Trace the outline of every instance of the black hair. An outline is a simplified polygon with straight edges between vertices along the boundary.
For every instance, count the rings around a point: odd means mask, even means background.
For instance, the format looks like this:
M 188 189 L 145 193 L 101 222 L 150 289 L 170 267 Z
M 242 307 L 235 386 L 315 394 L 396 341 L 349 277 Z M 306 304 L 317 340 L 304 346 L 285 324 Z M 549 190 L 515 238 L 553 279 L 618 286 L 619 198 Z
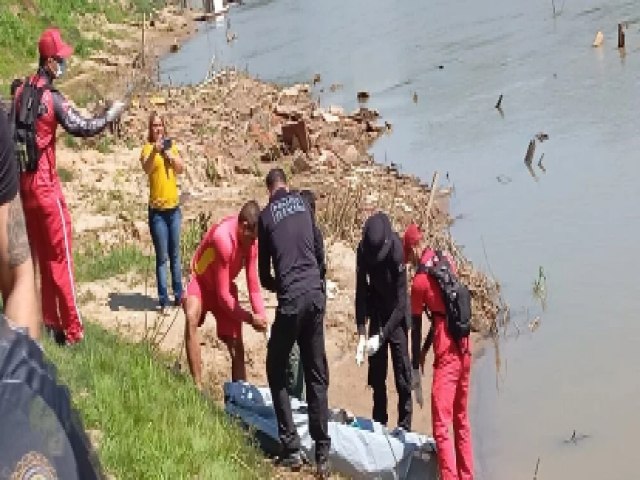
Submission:
M 245 222 L 249 227 L 254 228 L 257 226 L 258 220 L 260 213 L 260 208 L 258 204 L 255 200 L 250 200 L 244 204 L 239 213 L 238 218 L 239 222 Z
M 272 190 L 277 183 L 281 183 L 285 184 L 287 183 L 286 174 L 282 168 L 272 168 L 268 173 L 265 179 L 266 185 L 269 190 Z

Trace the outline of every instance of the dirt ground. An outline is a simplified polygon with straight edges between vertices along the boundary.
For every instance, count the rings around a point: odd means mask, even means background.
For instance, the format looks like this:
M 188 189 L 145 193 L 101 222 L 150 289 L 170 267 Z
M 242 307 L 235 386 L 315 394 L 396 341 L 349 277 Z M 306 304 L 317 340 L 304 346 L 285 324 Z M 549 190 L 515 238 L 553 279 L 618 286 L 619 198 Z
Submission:
M 104 206 L 95 198 L 101 198 L 100 192 L 118 191 L 127 204 L 146 189 L 146 178 L 140 167 L 137 150 L 121 150 L 105 155 L 95 152 L 76 153 L 60 148 L 59 167 L 76 172 L 73 180 L 63 186 L 71 211 L 77 248 L 82 248 L 84 240 L 96 234 L 104 243 L 127 241 L 131 231 L 114 201 L 110 211 L 95 212 Z M 77 285 L 84 317 L 133 339 L 140 339 L 159 328 L 160 347 L 179 359 L 183 369 L 188 371 L 183 350 L 184 315 L 181 309 L 173 308 L 163 317 L 157 310 L 155 273 L 151 264 L 147 274 L 134 274 Z M 327 357 L 330 368 L 330 406 L 344 408 L 360 415 L 370 416 L 372 407 L 371 392 L 366 386 L 367 364 L 358 367 L 355 362 L 356 339 L 354 309 L 355 275 L 355 254 L 353 248 L 340 241 L 333 241 L 326 246 L 329 265 L 328 281 L 335 283 L 327 303 L 326 328 Z M 204 373 L 214 396 L 222 399 L 222 384 L 230 375 L 230 361 L 224 345 L 217 339 L 214 319 L 209 315 L 202 329 Z M 233 188 L 199 186 L 201 197 L 182 203 L 186 218 L 192 215 L 190 211 L 206 208 L 215 220 L 234 212 L 248 196 L 238 196 L 237 190 L 243 187 L 236 183 Z M 266 337 L 244 324 L 249 381 L 265 386 Z M 133 226 L 140 235 L 136 241 L 147 254 L 151 252 L 148 226 L 144 220 L 145 209 L 140 205 Z M 426 433 L 430 432 L 430 410 L 416 408 L 413 423 L 415 429 Z M 392 371 L 388 371 L 390 426 L 397 422 L 396 406 L 397 402 Z M 273 321 L 277 301 L 274 295 L 263 290 L 269 321 Z M 237 279 L 241 302 L 249 309 L 244 271 Z M 426 399 L 429 393 L 430 375 L 428 369 L 423 380 Z M 257 199 L 262 206 L 266 204 L 267 196 L 265 191 Z
M 358 415 L 371 416 L 372 396 L 366 385 L 367 367 L 355 365 L 356 332 L 354 316 L 355 269 L 354 246 L 367 213 L 381 207 L 390 214 L 399 233 L 410 221 L 429 222 L 429 241 L 448 248 L 457 256 L 474 294 L 474 308 L 480 321 L 495 321 L 498 309 L 492 298 L 498 287 L 466 261 L 447 232 L 451 221 L 446 212 L 447 191 L 434 190 L 436 200 L 432 212 L 424 212 L 431 191 L 416 178 L 398 173 L 397 168 L 375 164 L 366 149 L 378 136 L 389 133 L 390 127 L 378 125 L 378 113 L 367 108 L 348 114 L 338 107 L 319 109 L 306 86 L 280 87 L 259 82 L 236 72 L 220 72 L 206 83 L 191 88 L 161 88 L 148 82 L 153 72 L 134 66 L 137 55 L 139 26 L 106 25 L 102 27 L 119 33 L 119 38 L 108 42 L 104 52 L 74 66 L 77 75 L 58 85 L 63 94 L 97 84 L 104 98 L 113 98 L 126 87 L 122 79 L 146 77 L 148 81 L 139 89 L 123 119 L 121 136 L 106 132 L 101 139 L 72 143 L 58 139 L 58 168 L 72 172 L 63 187 L 73 220 L 75 249 L 80 251 L 90 242 L 98 241 L 105 251 L 117 244 L 133 244 L 149 255 L 152 251 L 146 216 L 147 179 L 139 164 L 139 153 L 144 140 L 149 111 L 158 109 L 165 117 L 188 166 L 180 181 L 184 222 L 204 211 L 214 221 L 237 211 L 246 200 L 254 198 L 264 207 L 267 201 L 263 175 L 274 166 L 282 166 L 289 174 L 293 188 L 311 187 L 318 196 L 318 220 L 325 233 L 330 289 L 326 319 L 326 344 L 330 375 L 329 406 L 344 408 Z M 184 314 L 176 307 L 163 317 L 157 311 L 154 266 L 150 266 L 146 274 L 138 273 L 77 285 L 83 316 L 133 340 L 151 337 L 187 371 L 183 342 Z M 230 377 L 230 360 L 222 343 L 216 338 L 215 321 L 209 317 L 201 329 L 205 379 L 215 398 L 221 398 L 223 382 Z M 167 9 L 147 31 L 147 47 L 152 56 L 166 51 L 169 44 L 195 32 L 195 23 Z M 244 326 L 249 381 L 265 386 L 266 337 Z M 414 404 L 413 429 L 430 434 L 430 368 L 423 378 L 425 406 L 421 409 Z M 306 153 L 283 140 L 283 126 L 302 120 L 307 127 L 310 146 Z M 397 398 L 391 367 L 388 377 L 390 428 L 397 424 Z M 275 297 L 263 291 L 270 322 L 274 317 Z M 241 301 L 248 305 L 244 273 L 237 278 Z M 98 103 L 86 107 L 90 111 L 99 107 Z

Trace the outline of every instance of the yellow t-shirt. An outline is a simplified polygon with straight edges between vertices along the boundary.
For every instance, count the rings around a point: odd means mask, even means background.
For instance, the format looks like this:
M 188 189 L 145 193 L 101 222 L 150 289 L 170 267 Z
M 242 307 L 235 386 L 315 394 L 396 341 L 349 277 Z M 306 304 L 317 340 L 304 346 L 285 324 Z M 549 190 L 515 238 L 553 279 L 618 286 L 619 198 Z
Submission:
M 169 162 L 164 159 L 158 152 L 154 156 L 152 168 L 148 175 L 150 188 L 149 202 L 150 208 L 163 209 L 168 209 L 178 207 L 179 199 L 179 194 L 177 185 L 176 176 L 174 169 Z M 153 145 L 148 143 L 143 146 L 141 157 L 141 161 L 144 162 L 152 152 Z M 171 154 L 178 156 L 178 151 L 175 142 L 171 147 Z

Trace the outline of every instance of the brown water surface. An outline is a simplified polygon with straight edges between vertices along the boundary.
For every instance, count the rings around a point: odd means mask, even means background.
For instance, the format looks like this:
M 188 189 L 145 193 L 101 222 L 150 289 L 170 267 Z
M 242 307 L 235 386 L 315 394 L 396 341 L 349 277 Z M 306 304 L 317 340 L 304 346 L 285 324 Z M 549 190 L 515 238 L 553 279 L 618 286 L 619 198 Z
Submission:
M 319 72 L 323 82 L 315 89 L 325 106 L 333 103 L 356 108 L 356 91 L 367 90 L 371 95 L 370 106 L 379 109 L 395 130 L 372 148 L 377 160 L 399 162 L 405 170 L 429 179 L 436 168 L 455 190 L 451 204 L 452 214 L 463 216 L 452 228 L 470 258 L 500 279 L 516 326 L 509 329 L 501 347 L 502 367 L 497 385 L 494 354 L 490 347 L 474 366 L 472 414 L 479 479 L 489 480 L 531 479 L 540 457 L 538 479 L 637 479 L 637 433 L 640 429 L 640 357 L 639 216 L 640 140 L 639 136 L 640 4 L 634 1 L 572 0 L 555 2 L 560 15 L 553 19 L 551 1 L 514 0 L 352 1 L 337 0 L 317 1 L 248 1 L 230 11 L 230 27 L 238 39 L 227 45 L 225 34 L 226 19 L 205 29 L 177 54 L 162 61 L 163 76 L 175 83 L 201 80 L 214 54 L 219 65 L 231 64 L 274 82 L 308 82 Z M 537 147 L 531 174 L 522 163 L 529 140 L 541 130 L 551 137 Z M 546 276 L 546 311 L 531 293 L 541 265 Z M 617 23 L 628 20 L 626 56 L 616 49 Z M 605 44 L 597 49 L 590 46 L 598 29 L 605 34 Z M 540 327 L 532 334 L 527 323 L 540 315 Z M 500 93 L 504 95 L 501 114 L 494 107 Z M 344 86 L 331 94 L 328 86 L 334 82 Z M 575 430 L 580 441 L 565 443 Z M 536 166 L 542 152 L 545 171 Z

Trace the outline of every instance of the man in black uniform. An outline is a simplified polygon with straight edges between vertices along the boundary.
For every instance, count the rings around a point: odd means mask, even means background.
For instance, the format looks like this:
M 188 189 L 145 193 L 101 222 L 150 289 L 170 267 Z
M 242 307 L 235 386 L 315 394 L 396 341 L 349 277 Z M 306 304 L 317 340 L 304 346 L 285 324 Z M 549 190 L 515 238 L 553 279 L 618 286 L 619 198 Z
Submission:
M 324 284 L 326 281 L 326 264 L 323 235 L 317 225 L 316 218 L 316 201 L 315 194 L 310 190 L 307 189 L 299 191 L 300 195 L 309 206 L 312 218 L 314 222 L 313 228 L 314 230 L 314 248 L 316 257 L 320 271 L 321 278 Z
M 324 292 L 326 297 L 326 265 L 324 253 L 324 243 L 322 233 L 318 227 L 316 222 L 315 211 L 315 194 L 310 190 L 307 189 L 298 191 L 290 189 L 290 193 L 298 193 L 308 206 L 314 223 L 313 227 L 314 231 L 314 249 L 320 272 Z M 300 360 L 300 351 L 297 343 L 295 341 L 290 354 L 287 372 L 287 390 L 289 395 L 304 401 L 306 398 L 304 394 L 304 374 L 302 364 Z
M 364 358 L 365 348 L 369 356 L 368 384 L 373 390 L 373 420 L 386 425 L 388 420 L 386 383 L 388 360 L 388 346 L 390 346 L 396 387 L 398 395 L 398 426 L 408 431 L 411 429 L 412 406 L 411 399 L 411 368 L 408 350 L 408 321 L 407 284 L 402 243 L 398 235 L 392 229 L 390 221 L 386 214 L 379 212 L 369 217 L 365 223 L 361 240 L 357 249 L 356 308 L 356 320 L 359 337 L 356 361 L 360 365 Z M 369 339 L 365 342 L 366 318 L 369 318 Z
M 258 225 L 259 257 L 259 276 L 263 288 L 277 293 L 278 305 L 267 349 L 267 375 L 278 423 L 278 430 L 283 449 L 280 460 L 282 464 L 296 470 L 301 468 L 300 439 L 293 423 L 289 396 L 286 389 L 286 372 L 290 352 L 294 343 L 298 342 L 306 384 L 306 395 L 308 403 L 310 435 L 315 442 L 315 454 L 319 478 L 328 477 L 328 456 L 330 445 L 330 438 L 328 434 L 328 410 L 327 393 L 329 378 L 325 349 L 323 321 L 325 302 L 320 271 L 314 246 L 314 223 L 307 204 L 298 193 L 289 193 L 284 172 L 279 168 L 270 170 L 266 178 L 266 184 L 270 197 L 269 203 L 261 213 Z M 271 272 L 272 261 L 275 272 L 275 278 Z

